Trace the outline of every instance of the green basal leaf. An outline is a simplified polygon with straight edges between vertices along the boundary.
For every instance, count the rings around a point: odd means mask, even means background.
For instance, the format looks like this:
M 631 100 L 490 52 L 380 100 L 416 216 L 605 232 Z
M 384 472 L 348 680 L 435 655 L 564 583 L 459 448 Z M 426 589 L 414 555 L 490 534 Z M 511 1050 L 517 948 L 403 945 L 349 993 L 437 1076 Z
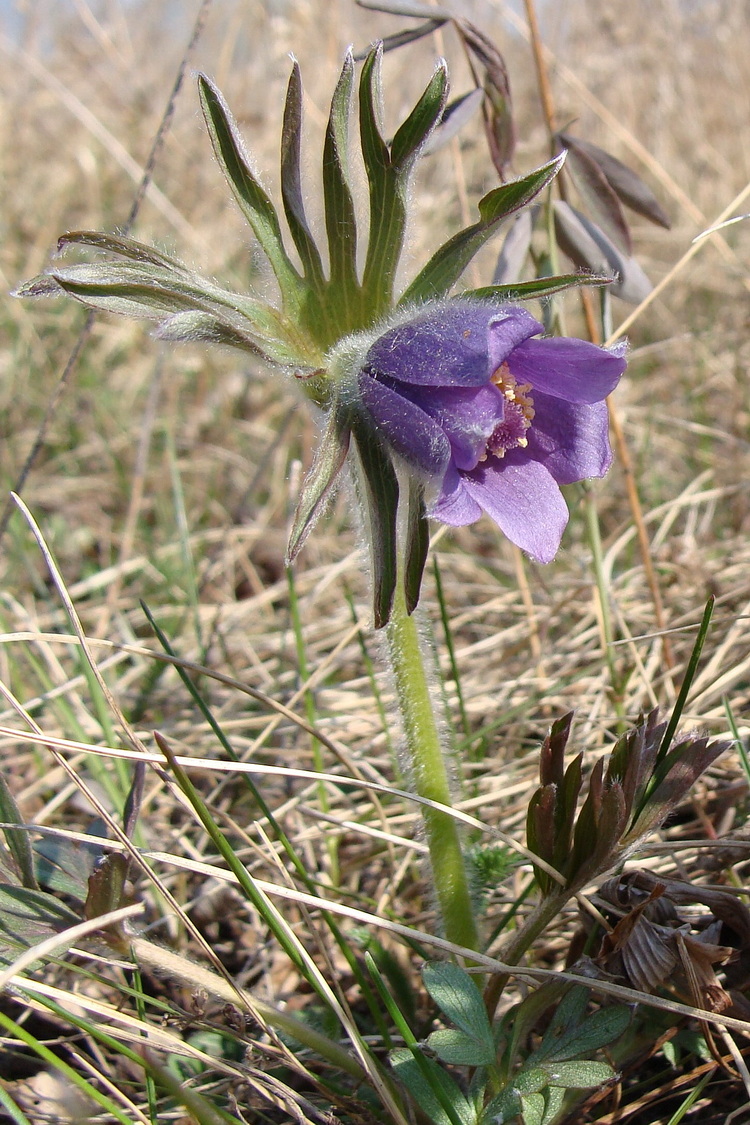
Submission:
M 34 868 L 33 853 L 28 833 L 23 826 L 24 822 L 19 809 L 2 773 L 0 773 L 0 821 L 8 825 L 18 825 L 18 828 L 8 827 L 3 829 L 5 840 L 16 866 L 24 887 L 34 890 L 39 890 Z
M 429 1047 L 443 1062 L 454 1065 L 479 1066 L 491 1066 L 496 1060 L 494 1046 L 491 1050 L 483 1049 L 483 1045 L 479 1044 L 475 1038 L 455 1029 L 441 1029 L 430 1034 L 427 1041 Z
M 552 1021 L 541 1043 L 527 1061 L 536 1065 L 541 1064 L 548 1065 L 570 1060 L 578 1056 L 588 1054 L 613 1042 L 625 1032 L 631 1020 L 631 1011 L 624 1006 L 614 1005 L 599 1009 L 587 1018 L 583 1018 L 589 999 L 588 989 L 575 988 L 568 993 L 559 1004 Z
M 58 836 L 48 836 L 34 842 L 35 867 L 39 883 L 47 889 L 82 903 L 87 897 L 89 879 L 106 854 L 102 842 L 73 840 Z M 95 838 L 106 831 L 106 825 L 97 817 L 88 828 L 88 835 Z
M 350 430 L 346 411 L 336 405 L 330 411 L 327 428 L 316 453 L 315 460 L 303 484 L 295 513 L 287 549 L 286 564 L 290 565 L 294 561 L 308 534 L 325 504 L 330 497 L 346 458 L 350 442 Z
M 352 56 L 348 51 L 332 99 L 324 146 L 322 177 L 324 194 L 324 207 L 330 266 L 329 303 L 334 311 L 337 331 L 342 335 L 359 326 L 361 314 L 357 268 L 357 223 L 349 172 L 350 158 L 349 132 L 354 78 L 354 66 Z
M 81 918 L 65 907 L 52 895 L 39 891 L 7 884 L 0 884 L 0 965 L 10 965 L 24 951 L 80 922 Z
M 523 1097 L 541 1091 L 548 1085 L 550 1081 L 548 1071 L 540 1067 L 529 1067 L 521 1070 L 514 1076 L 512 1081 L 514 1089 L 518 1091 Z
M 565 1096 L 565 1088 L 557 1086 L 550 1086 L 544 1091 L 545 1107 L 545 1111 L 542 1120 L 541 1125 L 551 1125 L 556 1120 L 562 1109 L 563 1103 Z
M 314 289 L 321 293 L 325 285 L 321 257 L 307 222 L 302 188 L 300 167 L 302 124 L 302 86 L 299 66 L 295 60 L 289 81 L 283 121 L 281 143 L 281 185 L 282 199 L 289 229 L 302 263 L 305 276 Z
M 396 474 L 388 453 L 383 449 L 377 436 L 369 425 L 355 419 L 352 428 L 359 456 L 365 488 L 365 499 L 369 525 L 369 541 L 371 545 L 374 594 L 374 623 L 376 629 L 385 626 L 390 618 L 397 577 L 397 561 L 396 532 L 399 489 Z
M 509 284 L 487 286 L 463 292 L 462 297 L 478 300 L 485 300 L 492 303 L 507 302 L 544 298 L 569 289 L 582 286 L 603 286 L 612 284 L 614 278 L 605 275 L 586 273 L 574 273 Z
M 414 476 L 409 478 L 409 493 L 406 535 L 405 570 L 404 576 L 406 607 L 409 614 L 413 612 L 419 601 L 422 579 L 429 548 L 429 525 L 426 513 L 423 484 Z
M 448 1073 L 433 1060 L 422 1055 L 418 1064 L 409 1048 L 400 1048 L 389 1053 L 389 1060 L 399 1079 L 408 1090 L 415 1102 L 435 1125 L 477 1125 L 477 1113 L 473 1104 L 468 1100 Z
M 627 1006 L 613 1005 L 596 1011 L 570 1033 L 569 1037 L 560 1040 L 547 1057 L 548 1061 L 567 1061 L 575 1055 L 589 1054 L 616 1041 L 625 1031 L 631 1022 L 632 1012 Z
M 616 1073 L 608 1063 L 588 1060 L 577 1060 L 575 1061 L 561 1062 L 545 1068 L 548 1074 L 548 1081 L 550 1085 L 566 1088 L 586 1088 L 603 1085 L 611 1081 L 616 1077 Z
M 562 154 L 521 179 L 503 185 L 488 193 L 479 203 L 480 221 L 456 234 L 437 251 L 400 298 L 399 306 L 446 296 L 474 256 L 497 230 L 506 218 L 533 200 L 554 179 L 566 158 Z
M 439 1006 L 447 1018 L 476 1043 L 475 1049 L 484 1055 L 481 1061 L 476 1059 L 477 1065 L 488 1065 L 495 1061 L 495 1041 L 481 994 L 473 978 L 456 964 L 449 962 L 427 962 L 422 969 L 423 982 L 429 994 Z
M 570 1032 L 577 1032 L 584 1019 L 591 996 L 589 990 L 582 986 L 568 986 L 567 990 L 560 1001 L 550 1021 L 539 1049 L 531 1056 L 535 1059 L 543 1057 L 543 1053 L 547 1048 L 562 1043 L 562 1036 Z
M 521 1112 L 521 1100 L 517 1091 L 509 1084 L 501 1093 L 495 1096 L 485 1107 L 480 1120 L 480 1125 L 500 1125 L 504 1122 L 510 1122 Z
M 531 1094 L 521 1098 L 521 1112 L 524 1125 L 542 1125 L 543 1120 L 546 1107 L 546 1100 L 543 1092 Z
M 296 314 L 304 304 L 306 286 L 286 253 L 277 214 L 273 204 L 250 167 L 239 132 L 222 95 L 205 75 L 199 75 L 199 86 L 201 104 L 214 152 L 242 211 L 250 225 L 277 278 L 285 311 Z

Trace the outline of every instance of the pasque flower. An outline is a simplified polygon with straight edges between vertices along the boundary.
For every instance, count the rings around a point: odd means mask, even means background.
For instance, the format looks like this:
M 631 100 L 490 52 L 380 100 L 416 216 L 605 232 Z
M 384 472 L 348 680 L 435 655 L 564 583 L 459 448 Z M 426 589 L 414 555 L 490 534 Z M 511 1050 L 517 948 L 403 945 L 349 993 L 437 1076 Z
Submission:
M 369 347 L 358 376 L 359 396 L 377 431 L 408 466 L 432 484 L 431 515 L 455 527 L 473 522 L 485 511 L 510 540 L 540 562 L 549 562 L 556 553 L 569 515 L 559 485 L 605 475 L 611 461 L 605 398 L 617 384 L 626 364 L 622 351 L 612 351 L 572 338 L 537 338 L 544 327 L 522 308 L 467 299 L 436 303 L 388 330 Z
M 405 238 L 411 173 L 445 111 L 449 83 L 444 63 L 437 67 L 421 97 L 388 142 L 379 121 L 381 47 L 375 46 L 364 61 L 354 100 L 355 64 L 347 53 L 332 99 L 321 169 L 326 248 L 318 246 L 306 215 L 302 168 L 302 83 L 297 63 L 292 67 L 284 110 L 281 152 L 281 198 L 293 255 L 283 233 L 280 213 L 255 174 L 230 111 L 218 89 L 204 75 L 199 78 L 200 98 L 214 153 L 278 283 L 278 304 L 225 288 L 197 274 L 161 250 L 131 239 L 94 231 L 70 231 L 58 241 L 61 253 L 79 246 L 87 260 L 60 261 L 15 291 L 26 298 L 67 294 L 97 310 L 154 319 L 160 338 L 220 343 L 249 352 L 277 370 L 293 374 L 306 397 L 328 414 L 328 425 L 301 491 L 288 545 L 288 562 L 292 562 L 328 498 L 351 451 L 371 547 L 374 619 L 378 626 L 388 623 L 399 581 L 409 613 L 416 607 L 429 542 L 426 499 L 432 515 L 454 525 L 469 523 L 488 511 L 510 539 L 540 561 L 554 557 L 568 514 L 557 485 L 605 473 L 610 459 L 603 401 L 623 371 L 623 357 L 575 340 L 535 340 L 542 326 L 523 310 L 503 303 L 518 296 L 519 286 L 492 286 L 448 300 L 469 262 L 509 217 L 535 200 L 561 170 L 564 153 L 521 178 L 492 188 L 478 203 L 479 219 L 441 244 L 399 295 L 398 269 Z M 350 180 L 351 118 L 355 102 L 372 219 L 363 243 Z M 572 274 L 521 283 L 525 298 L 543 298 L 579 284 L 607 284 L 610 277 Z M 393 464 L 400 456 L 409 470 L 406 491 Z

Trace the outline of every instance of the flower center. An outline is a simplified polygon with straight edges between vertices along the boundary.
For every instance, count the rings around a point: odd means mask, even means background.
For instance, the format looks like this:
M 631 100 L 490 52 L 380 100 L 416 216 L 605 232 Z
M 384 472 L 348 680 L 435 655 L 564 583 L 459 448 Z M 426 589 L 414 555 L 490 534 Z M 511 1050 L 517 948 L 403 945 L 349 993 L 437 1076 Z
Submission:
M 501 459 L 509 449 L 527 446 L 526 432 L 530 427 L 535 414 L 533 399 L 529 393 L 533 389 L 529 383 L 519 384 L 509 370 L 508 365 L 504 362 L 495 372 L 490 379 L 504 397 L 504 419 L 496 428 L 488 440 L 485 455 L 479 460 L 485 460 L 489 453 Z

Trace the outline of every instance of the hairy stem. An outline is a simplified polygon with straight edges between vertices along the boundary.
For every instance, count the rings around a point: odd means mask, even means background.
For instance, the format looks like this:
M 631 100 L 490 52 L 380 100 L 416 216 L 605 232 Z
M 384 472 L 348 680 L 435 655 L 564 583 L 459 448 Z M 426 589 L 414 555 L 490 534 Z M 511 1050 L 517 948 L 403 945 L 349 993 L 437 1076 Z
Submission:
M 452 798 L 446 759 L 432 700 L 417 623 L 407 612 L 402 585 L 398 582 L 391 619 L 386 631 L 413 785 L 420 797 L 449 806 Z M 445 937 L 455 944 L 478 950 L 479 940 L 469 890 L 469 886 L 457 823 L 449 813 L 424 805 L 422 812 L 432 871 L 434 891 L 442 917 Z

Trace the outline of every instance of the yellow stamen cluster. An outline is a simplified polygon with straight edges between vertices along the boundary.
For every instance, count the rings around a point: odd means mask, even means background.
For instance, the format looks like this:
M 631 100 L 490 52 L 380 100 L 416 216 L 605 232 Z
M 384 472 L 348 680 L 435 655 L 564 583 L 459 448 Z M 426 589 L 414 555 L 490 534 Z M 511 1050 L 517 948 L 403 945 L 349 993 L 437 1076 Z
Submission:
M 497 428 L 487 443 L 487 453 L 479 460 L 484 460 L 489 453 L 501 459 L 507 450 L 518 447 L 525 448 L 528 444 L 528 440 L 524 435 L 531 425 L 535 412 L 531 395 L 532 386 L 528 383 L 519 384 L 510 371 L 506 361 L 494 372 L 490 379 L 506 400 L 505 419 Z
M 532 398 L 529 393 L 532 389 L 531 383 L 518 384 L 515 378 L 511 373 L 505 361 L 490 378 L 490 382 L 497 386 L 506 399 L 518 407 L 530 426 L 535 414 Z

